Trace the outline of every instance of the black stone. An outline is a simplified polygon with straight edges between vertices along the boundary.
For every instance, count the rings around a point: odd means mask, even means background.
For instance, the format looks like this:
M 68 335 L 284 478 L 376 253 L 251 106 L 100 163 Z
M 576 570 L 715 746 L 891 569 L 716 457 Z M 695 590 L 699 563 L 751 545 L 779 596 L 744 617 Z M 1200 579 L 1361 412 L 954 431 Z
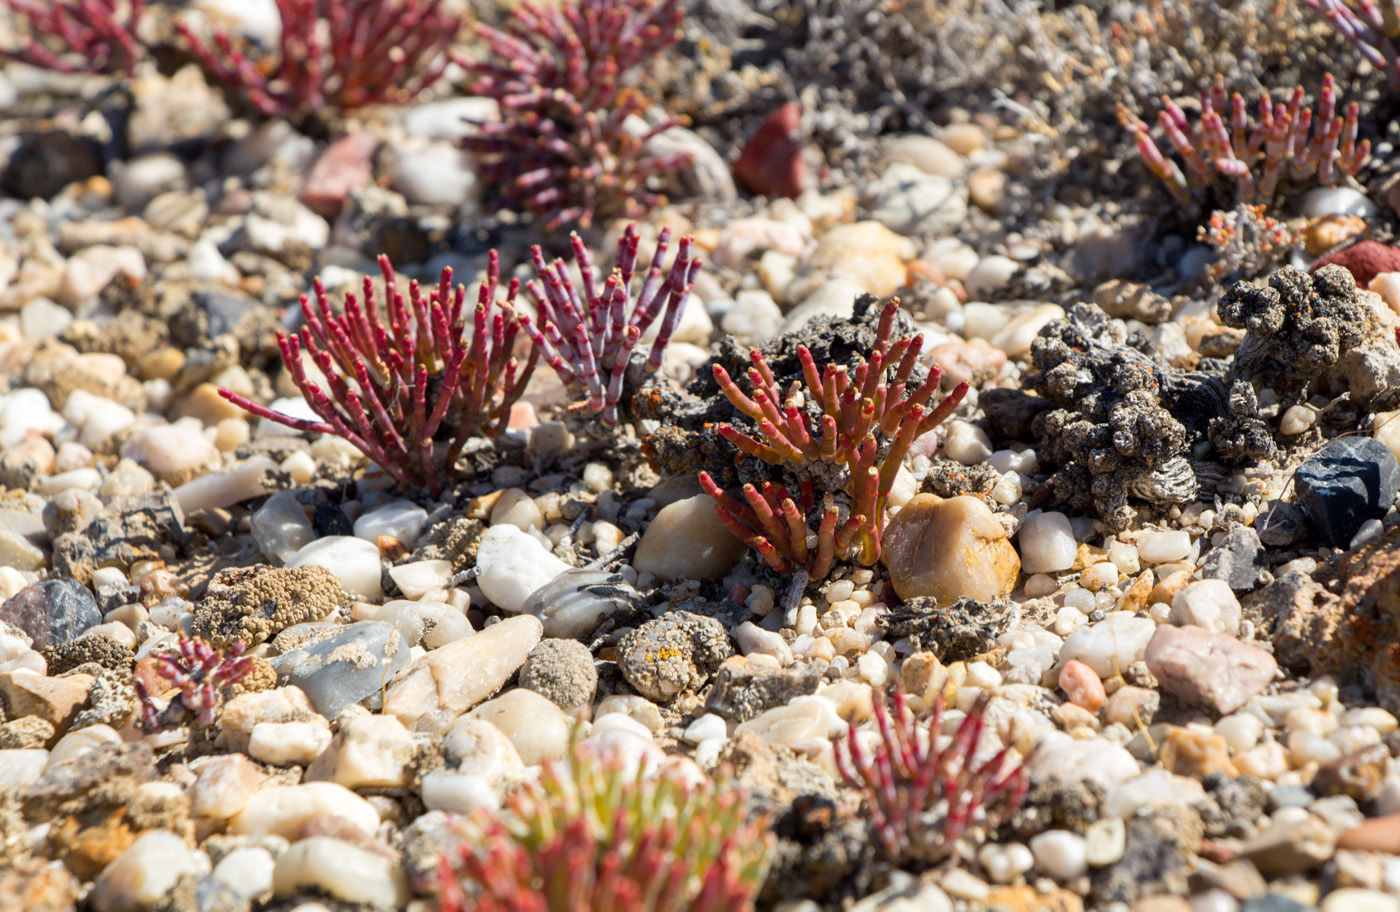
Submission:
M 74 136 L 61 130 L 20 133 L 20 146 L 14 151 L 0 176 L 0 192 L 19 199 L 51 198 L 73 182 L 85 180 L 102 172 L 101 146 L 91 138 Z
M 1297 471 L 1294 481 L 1297 499 L 1306 516 L 1315 539 L 1337 547 L 1346 547 L 1365 521 L 1383 517 L 1392 504 L 1400 487 L 1400 463 L 1383 443 L 1368 437 L 1351 436 L 1342 438 L 1308 459 Z
M 315 505 L 313 517 L 313 528 L 318 537 L 337 536 L 353 536 L 353 526 L 348 517 L 339 505 L 325 500 Z
M 27 587 L 0 605 L 0 621 L 8 621 L 26 632 L 33 640 L 33 647 L 40 650 L 55 644 L 70 642 L 87 630 L 101 623 L 101 617 L 95 597 L 85 586 L 73 579 L 61 578 L 49 580 Z

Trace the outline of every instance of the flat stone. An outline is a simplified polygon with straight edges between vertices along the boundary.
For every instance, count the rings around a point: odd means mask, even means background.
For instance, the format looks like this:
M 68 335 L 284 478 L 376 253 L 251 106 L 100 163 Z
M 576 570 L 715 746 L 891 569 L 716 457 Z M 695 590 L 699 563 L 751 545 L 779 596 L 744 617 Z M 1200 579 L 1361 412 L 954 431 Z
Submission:
M 255 793 L 240 812 L 229 821 L 229 832 L 241 835 L 275 835 L 291 841 L 296 839 L 307 821 L 318 815 L 335 815 L 343 818 L 366 833 L 374 833 L 379 826 L 380 816 L 371 803 L 343 786 L 328 782 L 313 782 L 298 785 L 266 786 Z
M 460 715 L 497 692 L 524 663 L 542 635 L 543 627 L 539 619 L 531 615 L 520 615 L 489 626 L 474 636 L 449 643 L 412 664 L 391 683 L 385 698 L 384 712 L 397 716 L 407 725 L 434 709 L 446 709 Z
M 82 584 L 68 577 L 44 581 L 27 587 L 0 605 L 0 620 L 14 624 L 33 639 L 33 648 L 39 649 L 77 639 L 83 632 L 103 622 L 94 595 Z
M 302 690 L 318 713 L 330 720 L 336 718 L 347 705 L 357 703 L 381 689 L 410 663 L 409 646 L 390 623 L 372 620 L 349 625 L 332 636 L 273 658 L 270 663 L 282 679 Z
M 1337 837 L 1331 828 L 1319 818 L 1309 815 L 1299 819 L 1277 824 L 1245 844 L 1240 850 L 1240 856 L 1249 860 L 1267 877 L 1277 877 L 1309 871 L 1321 865 L 1331 858 L 1336 847 Z
M 568 754 L 572 724 L 572 718 L 544 696 L 523 688 L 516 688 L 482 704 L 469 713 L 470 718 L 489 722 L 507 736 L 522 762 L 527 765 L 535 765 L 547 760 L 560 758 Z
M 1149 669 L 1158 680 L 1162 690 L 1184 701 L 1212 708 L 1221 715 L 1232 713 L 1265 689 L 1277 673 L 1278 667 L 1273 656 L 1259 648 L 1239 641 L 1225 634 L 1213 633 L 1198 627 L 1161 626 L 1153 635 L 1144 654 Z
M 316 836 L 296 842 L 277 858 L 272 880 L 274 894 L 281 897 L 298 897 L 309 891 L 321 893 L 344 902 L 382 908 L 402 908 L 412 896 L 402 866 L 393 858 L 328 836 Z

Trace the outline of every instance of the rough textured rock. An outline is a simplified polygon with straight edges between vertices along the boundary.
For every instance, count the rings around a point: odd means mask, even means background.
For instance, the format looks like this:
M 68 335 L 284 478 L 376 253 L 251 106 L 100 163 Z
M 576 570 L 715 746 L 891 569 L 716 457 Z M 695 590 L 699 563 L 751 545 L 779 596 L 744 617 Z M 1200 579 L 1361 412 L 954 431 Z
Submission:
M 12 623 L 32 638 L 34 648 L 41 649 L 57 643 L 66 643 L 75 639 L 86 630 L 101 623 L 102 618 L 93 594 L 82 584 L 72 579 L 61 578 L 48 580 L 25 588 L 0 605 L 0 621 Z
M 907 637 L 913 649 L 932 651 L 943 662 L 963 661 L 986 653 L 996 645 L 996 639 L 1014 626 L 1020 617 L 1020 609 L 1015 603 L 1001 600 L 979 601 L 972 598 L 960 598 L 952 604 L 942 608 L 933 600 L 915 598 L 877 619 L 890 643 Z
M 1313 532 L 1323 543 L 1345 548 L 1366 520 L 1382 518 L 1390 508 L 1400 487 L 1400 463 L 1384 443 L 1369 437 L 1350 436 L 1339 439 L 1311 457 L 1300 466 L 1294 476 L 1296 496 Z
M 785 705 L 794 697 L 816 693 L 820 682 L 820 675 L 812 668 L 779 669 L 736 656 L 728 659 L 721 665 L 706 699 L 706 707 L 709 711 L 739 722 L 748 721 L 775 707 Z
M 593 657 L 588 648 L 575 639 L 544 639 L 534 647 L 520 670 L 519 685 L 549 699 L 564 710 L 571 710 L 582 705 L 591 705 L 598 683 L 598 675 Z
M 722 624 L 717 620 L 683 611 L 675 611 L 649 622 L 625 636 L 619 645 L 619 666 L 628 683 L 642 695 L 659 703 L 668 703 L 687 691 L 696 691 L 708 683 L 723 661 L 733 653 L 728 636 Z
M 193 633 L 220 647 L 227 647 L 240 638 L 251 647 L 267 640 L 289 626 L 321 619 L 343 603 L 345 598 L 338 581 L 329 571 L 315 565 L 290 569 L 259 565 L 221 570 L 214 576 L 194 612 Z

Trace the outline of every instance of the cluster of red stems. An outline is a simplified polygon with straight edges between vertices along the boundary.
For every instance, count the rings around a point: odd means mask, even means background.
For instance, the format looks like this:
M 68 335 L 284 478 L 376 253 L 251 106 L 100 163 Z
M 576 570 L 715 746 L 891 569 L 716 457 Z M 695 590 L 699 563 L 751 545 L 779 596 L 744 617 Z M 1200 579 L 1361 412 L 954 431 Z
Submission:
M 765 874 L 772 840 L 762 820 L 747 820 L 742 795 L 733 788 L 707 783 L 701 789 L 673 768 L 631 770 L 614 754 L 599 754 L 576 742 L 569 760 L 545 762 L 539 780 L 514 792 L 500 812 L 481 811 L 462 821 L 463 845 L 440 860 L 442 912 L 734 912 L 749 912 Z
M 488 181 L 499 186 L 518 206 L 542 220 L 548 230 L 570 222 L 585 228 L 600 219 L 638 217 L 665 200 L 646 188 L 650 176 L 685 166 L 688 153 L 649 155 L 645 147 L 651 138 L 675 125 L 674 120 L 635 129 L 629 122 L 650 105 L 636 89 L 632 72 L 678 40 L 683 11 L 681 0 L 576 0 L 555 4 L 521 0 L 504 31 L 484 26 L 477 27 L 490 52 L 486 59 L 460 61 L 475 77 L 470 93 L 499 101 L 502 120 L 476 123 L 464 146 L 482 156 Z
M 1362 55 L 1376 70 L 1384 74 L 1392 90 L 1400 90 L 1400 51 L 1395 42 L 1400 35 L 1400 4 L 1393 0 L 1303 0 L 1304 5 L 1326 18 Z
M 197 638 L 189 638 L 182 635 L 176 653 L 161 654 L 156 659 L 156 672 L 170 683 L 168 690 L 178 689 L 179 693 L 162 709 L 158 709 L 141 677 L 133 678 L 133 685 L 141 706 L 141 725 L 148 732 L 155 732 L 193 720 L 195 724 L 205 727 L 212 726 L 226 689 L 233 686 L 252 670 L 252 659 L 242 655 L 246 645 L 243 641 L 236 642 L 225 654 Z
M 866 748 L 853 725 L 845 742 L 837 741 L 836 758 L 838 769 L 848 784 L 863 790 L 869 823 L 888 860 L 896 864 L 934 865 L 951 855 L 972 827 L 989 830 L 999 827 L 1020 807 L 1029 788 L 1024 763 L 1008 768 L 1012 747 L 1003 747 L 989 759 L 978 763 L 977 754 L 986 723 L 987 695 L 980 696 L 947 743 L 939 746 L 946 702 L 942 695 L 936 700 L 926 726 L 918 725 L 901 690 L 891 693 L 892 712 L 878 692 L 873 705 L 879 741 L 873 749 Z
M 791 383 L 784 397 L 761 351 L 752 350 L 748 379 L 752 392 L 747 395 L 719 364 L 713 374 L 731 405 L 758 425 L 756 436 L 724 423 L 716 430 L 743 454 L 791 471 L 799 480 L 793 488 L 772 482 L 743 485 L 742 501 L 722 490 L 707 472 L 699 473 L 699 484 L 715 500 L 717 512 L 725 527 L 752 547 L 776 573 L 806 572 L 810 579 L 824 579 L 835 561 L 852 558 L 868 565 L 879 559 L 888 496 L 900 466 L 914 440 L 950 417 L 969 389 L 963 381 L 931 409 L 929 403 L 940 388 L 941 370 L 935 365 L 921 384 L 910 384 L 922 347 L 922 335 L 891 340 L 899 301 L 893 298 L 882 310 L 872 351 L 853 369 L 830 363 L 821 371 L 805 346 L 797 349 L 804 380 Z M 818 504 L 807 467 L 816 462 L 837 463 L 847 469 L 849 508 L 844 521 L 832 491 L 824 492 L 814 534 L 807 517 Z
M 1332 75 L 1324 76 L 1316 113 L 1303 105 L 1304 90 L 1296 87 L 1288 103 L 1274 103 L 1267 92 L 1258 100 L 1258 124 L 1251 132 L 1244 98 L 1237 92 L 1227 100 L 1223 77 L 1217 75 L 1211 89 L 1201 94 L 1201 115 L 1194 127 L 1181 107 L 1164 97 L 1158 122 L 1169 143 L 1185 163 L 1185 171 L 1159 148 L 1147 125 L 1120 106 L 1120 117 L 1135 131 L 1137 148 L 1145 163 L 1182 205 L 1190 202 L 1192 188 L 1203 188 L 1218 176 L 1234 180 L 1240 201 L 1271 200 L 1285 176 L 1292 180 L 1313 180 L 1326 187 L 1358 172 L 1370 158 L 1370 141 L 1357 141 L 1358 103 L 1350 102 L 1341 114 L 1337 113 L 1337 95 Z
M 264 117 L 298 118 L 329 107 L 345 110 L 372 104 L 407 102 L 442 76 L 447 50 L 460 28 L 462 20 L 441 10 L 442 0 L 275 0 L 281 21 L 279 49 L 275 52 L 252 52 L 218 28 L 206 40 L 182 22 L 175 27 L 201 65 L 232 94 L 242 98 Z M 28 23 L 29 41 L 23 48 L 0 53 L 43 68 L 69 72 L 129 74 L 145 53 L 137 31 L 146 0 L 3 0 Z
M 602 282 L 581 240 L 572 239 L 581 281 L 575 282 L 562 259 L 547 265 L 540 247 L 532 249 L 537 278 L 523 288 L 538 312 L 534 320 L 516 308 L 522 283 L 512 278 L 501 297 L 498 254 L 492 250 L 473 311 L 465 307 L 466 287 L 452 284 L 452 270 L 445 267 L 436 286 L 427 290 L 410 280 L 406 297 L 387 256 L 379 259 L 384 294 L 376 294 L 373 279 L 365 277 L 362 298 L 348 293 L 338 315 L 318 277 L 313 284 L 314 299 L 300 298 L 305 325 L 297 335 L 278 334 L 282 363 L 318 420 L 292 417 L 223 388 L 220 395 L 251 413 L 301 432 L 332 433 L 350 442 L 396 481 L 440 495 L 449 484 L 459 455 L 471 436 L 497 437 L 507 429 L 512 405 L 522 393 L 541 355 L 579 402 L 574 408 L 597 414 L 605 423 L 616 424 L 625 375 L 642 334 L 659 319 L 659 332 L 640 371 L 655 372 L 682 314 L 701 260 L 693 257 L 693 239 L 683 238 L 669 273 L 662 270 L 671 234 L 663 229 L 635 301 L 630 299 L 640 242 L 635 226 L 628 226 L 620 241 L 614 269 Z M 530 346 L 523 367 L 514 355 L 519 336 Z M 330 389 L 308 373 L 302 356 L 308 356 Z

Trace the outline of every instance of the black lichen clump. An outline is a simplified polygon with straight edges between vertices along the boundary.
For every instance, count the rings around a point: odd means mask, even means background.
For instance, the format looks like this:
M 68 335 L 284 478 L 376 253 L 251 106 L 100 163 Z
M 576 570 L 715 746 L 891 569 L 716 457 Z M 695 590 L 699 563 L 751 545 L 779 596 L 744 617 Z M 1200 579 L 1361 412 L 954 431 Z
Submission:
M 1272 388 L 1285 403 L 1301 402 L 1311 393 L 1310 387 L 1353 348 L 1366 340 L 1370 323 L 1367 305 L 1361 300 L 1352 275 L 1341 266 L 1324 266 L 1311 276 L 1295 268 L 1287 268 L 1271 276 L 1266 287 L 1240 281 L 1222 295 L 1218 305 L 1219 319 L 1227 326 L 1247 331 L 1230 371 L 1232 379 L 1248 380 L 1257 389 Z

